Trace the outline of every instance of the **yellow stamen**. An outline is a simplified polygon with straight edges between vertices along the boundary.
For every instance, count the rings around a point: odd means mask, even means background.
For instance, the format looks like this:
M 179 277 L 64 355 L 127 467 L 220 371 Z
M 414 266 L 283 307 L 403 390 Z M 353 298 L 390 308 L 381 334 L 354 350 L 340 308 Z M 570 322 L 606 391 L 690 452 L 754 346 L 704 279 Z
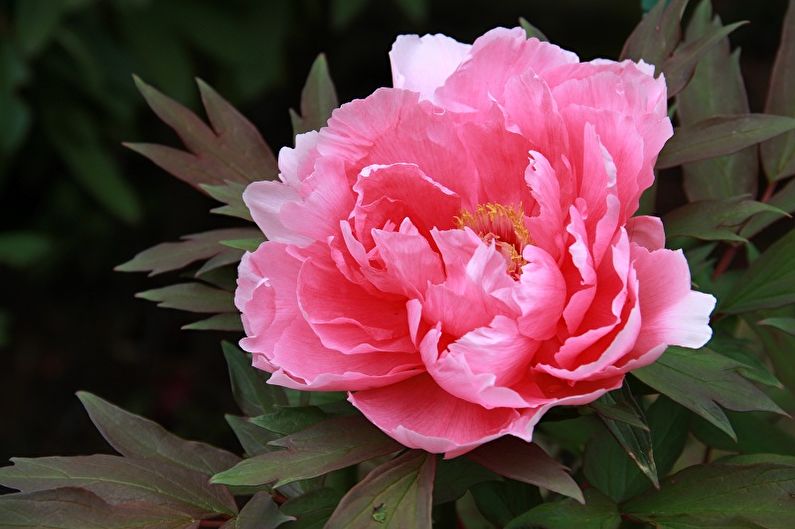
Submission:
M 528 230 L 524 223 L 524 214 L 521 204 L 517 206 L 508 206 L 498 203 L 486 203 L 477 205 L 474 212 L 462 210 L 460 214 L 453 219 L 457 228 L 469 227 L 482 239 L 487 242 L 494 242 L 508 262 L 508 273 L 517 278 L 521 272 L 521 268 L 526 262 L 522 256 L 522 249 L 532 241 Z

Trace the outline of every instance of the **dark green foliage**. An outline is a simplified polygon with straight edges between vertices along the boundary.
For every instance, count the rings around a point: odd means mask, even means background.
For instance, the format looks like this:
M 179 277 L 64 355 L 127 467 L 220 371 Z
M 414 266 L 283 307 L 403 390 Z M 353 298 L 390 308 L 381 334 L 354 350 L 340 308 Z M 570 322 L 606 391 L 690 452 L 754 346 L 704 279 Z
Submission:
M 308 394 L 269 385 L 268 375 L 252 366 L 252 357 L 227 341 L 222 344 L 234 398 L 244 416 L 226 415 L 245 457 L 203 442 L 185 440 L 151 421 L 82 391 L 78 395 L 100 433 L 120 455 L 20 458 L 0 470 L 0 483 L 21 491 L 0 497 L 0 526 L 16 528 L 249 529 L 490 527 L 560 529 L 789 529 L 795 516 L 795 441 L 791 419 L 782 410 L 795 411 L 795 294 L 793 234 L 763 230 L 795 209 L 795 186 L 786 180 L 795 173 L 795 113 L 791 75 L 795 52 L 795 2 L 791 2 L 764 112 L 751 114 L 739 62 L 728 36 L 743 23 L 723 25 L 706 0 L 688 10 L 688 0 L 641 2 L 646 15 L 627 40 L 621 56 L 650 62 L 666 79 L 676 131 L 656 162 L 662 180 L 681 170 L 687 202 L 665 206 L 668 244 L 685 250 L 695 282 L 719 298 L 711 343 L 698 351 L 671 346 L 656 363 L 633 372 L 621 388 L 586 406 L 551 411 L 535 429 L 535 444 L 504 436 L 452 460 L 404 447 L 372 425 L 337 392 Z M 134 82 L 153 112 L 177 134 L 185 149 L 138 143 L 127 145 L 220 204 L 211 211 L 228 216 L 226 227 L 252 220 L 241 198 L 247 182 L 276 178 L 276 156 L 255 127 L 220 94 L 242 103 L 281 81 L 287 20 L 310 11 L 309 3 L 278 0 L 253 4 L 245 14 L 207 2 L 110 2 L 100 7 L 89 0 L 25 1 L 14 8 L 10 38 L 0 33 L 0 108 L 12 108 L 0 118 L 6 132 L 0 143 L 0 173 L 35 137 L 46 137 L 58 162 L 83 193 L 122 222 L 139 222 L 147 203 L 125 177 L 109 148 L 107 129 L 134 131 L 132 89 L 120 71 L 132 66 L 172 99 L 137 77 Z M 181 271 L 180 281 L 138 294 L 164 307 L 205 314 L 205 319 L 185 325 L 186 329 L 240 331 L 241 323 L 233 301 L 235 266 L 245 251 L 255 251 L 264 239 L 249 223 L 196 234 L 143 251 L 116 269 L 154 274 Z M 322 128 L 339 102 L 325 54 L 314 61 L 291 120 L 295 134 Z M 0 264 L 23 268 L 53 253 L 53 238 L 43 232 L 17 229 L 0 234 Z M 31 68 L 45 80 L 78 87 L 79 104 L 61 105 L 19 88 L 29 86 Z M 333 1 L 324 12 L 333 28 L 346 28 L 371 7 L 367 1 Z M 219 66 L 219 91 L 198 79 L 198 92 L 205 116 L 194 112 L 198 102 L 190 77 L 198 60 Z M 396 0 L 389 4 L 415 23 L 428 18 L 430 1 Z M 522 17 L 526 36 L 547 40 L 543 33 Z M 757 188 L 760 159 L 770 185 L 760 193 Z M 654 212 L 655 192 L 644 197 L 644 211 Z M 101 21 L 114 20 L 119 34 L 107 32 Z M 94 32 L 72 31 L 83 23 Z M 748 260 L 734 259 L 741 249 Z

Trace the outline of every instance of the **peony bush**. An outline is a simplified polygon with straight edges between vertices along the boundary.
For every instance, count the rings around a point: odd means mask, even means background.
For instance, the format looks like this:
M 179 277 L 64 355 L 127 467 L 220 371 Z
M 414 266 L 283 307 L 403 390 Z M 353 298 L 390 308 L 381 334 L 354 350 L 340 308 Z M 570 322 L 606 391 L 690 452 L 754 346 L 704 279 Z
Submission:
M 158 274 L 180 270 L 180 282 L 138 294 L 162 306 L 205 315 L 185 328 L 229 333 L 222 346 L 240 415 L 225 416 L 241 447 L 231 450 L 179 437 L 86 391 L 77 394 L 98 430 L 119 455 L 19 458 L 0 470 L 0 483 L 19 492 L 0 496 L 0 528 L 228 529 L 500 528 L 585 529 L 789 529 L 795 519 L 795 357 L 795 236 L 790 215 L 795 209 L 795 99 L 790 74 L 795 66 L 795 2 L 789 2 L 764 112 L 750 112 L 743 80 L 727 36 L 742 23 L 724 25 L 706 0 L 686 11 L 688 0 L 657 1 L 627 40 L 618 60 L 581 61 L 522 19 L 520 28 L 489 30 L 469 45 L 441 35 L 399 35 L 389 53 L 393 85 L 339 106 L 324 55 L 314 62 L 293 118 L 295 144 L 274 154 L 252 124 L 206 83 L 198 82 L 207 122 L 136 77 L 137 86 L 153 111 L 180 136 L 186 151 L 142 142 L 127 146 L 222 204 L 212 212 L 235 218 L 240 225 L 198 233 L 145 250 L 117 269 Z M 656 197 L 681 185 L 682 193 Z

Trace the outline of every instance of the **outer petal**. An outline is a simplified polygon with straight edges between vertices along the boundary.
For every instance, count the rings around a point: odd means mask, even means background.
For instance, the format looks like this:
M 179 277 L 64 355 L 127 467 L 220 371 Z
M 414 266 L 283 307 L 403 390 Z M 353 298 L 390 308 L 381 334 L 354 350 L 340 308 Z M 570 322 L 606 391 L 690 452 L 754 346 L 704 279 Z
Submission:
M 488 32 L 476 40 L 470 52 L 470 58 L 450 76 L 444 86 L 437 90 L 437 101 L 448 109 L 459 111 L 481 110 L 491 105 L 493 101 L 502 102 L 506 83 L 513 77 L 519 76 L 529 71 L 533 71 L 541 75 L 546 71 L 564 64 L 578 62 L 577 56 L 551 44 L 534 39 L 527 39 L 525 31 L 521 28 L 506 29 L 498 28 Z
M 288 387 L 322 390 L 347 390 L 377 387 L 394 383 L 421 372 L 421 360 L 410 344 L 410 352 L 387 352 L 346 354 L 324 347 L 301 313 L 296 296 L 298 276 L 303 259 L 295 256 L 286 245 L 266 241 L 256 252 L 246 254 L 241 262 L 235 301 L 241 313 L 247 336 L 239 342 L 243 349 L 252 353 L 255 367 L 274 373 L 271 381 Z
M 387 387 L 350 394 L 349 399 L 373 423 L 403 445 L 436 453 L 446 453 L 448 457 L 459 455 L 493 439 L 512 432 L 522 423 L 526 426 L 531 420 L 536 423 L 540 416 L 533 410 L 518 411 L 510 408 L 500 408 L 489 410 L 453 396 L 439 387 L 429 375 L 425 374 Z M 533 427 L 526 428 L 528 439 Z
M 712 334 L 709 324 L 709 318 L 716 301 L 713 296 L 691 290 L 688 264 L 682 252 L 663 249 L 650 252 L 641 246 L 633 246 L 634 265 L 640 287 L 639 297 L 643 326 L 636 345 L 636 350 L 639 354 L 654 349 L 664 344 L 695 348 L 701 347 L 708 342 Z
M 421 99 L 433 100 L 433 94 L 436 89 L 444 84 L 447 79 L 465 59 L 472 46 L 460 43 L 444 35 L 438 34 L 420 36 L 414 35 L 402 35 L 398 36 L 389 54 L 394 87 L 410 90 L 419 93 Z

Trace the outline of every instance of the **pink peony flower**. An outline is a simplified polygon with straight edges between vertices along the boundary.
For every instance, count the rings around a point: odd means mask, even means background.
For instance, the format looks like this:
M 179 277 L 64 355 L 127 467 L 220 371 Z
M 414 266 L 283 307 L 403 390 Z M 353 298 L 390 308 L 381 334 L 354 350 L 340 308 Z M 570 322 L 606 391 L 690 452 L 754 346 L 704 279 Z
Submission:
M 247 334 L 240 345 L 253 354 L 254 366 L 272 373 L 271 382 L 295 389 L 349 391 L 349 400 L 379 428 L 406 446 L 455 456 L 507 433 L 530 441 L 535 424 L 552 406 L 585 404 L 620 386 L 627 372 L 655 361 L 669 345 L 700 347 L 710 339 L 709 316 L 716 302 L 712 296 L 691 290 L 689 269 L 682 252 L 664 249 L 664 229 L 658 217 L 634 216 L 642 191 L 653 183 L 653 163 L 672 130 L 666 111 L 666 86 L 648 64 L 602 60 L 581 63 L 575 54 L 531 38 L 519 29 L 492 29 L 469 46 L 442 35 L 399 36 L 390 53 L 394 85 L 336 109 L 325 129 L 297 136 L 295 148 L 283 148 L 279 154 L 280 181 L 252 182 L 243 199 L 268 240 L 241 261 L 236 299 Z

